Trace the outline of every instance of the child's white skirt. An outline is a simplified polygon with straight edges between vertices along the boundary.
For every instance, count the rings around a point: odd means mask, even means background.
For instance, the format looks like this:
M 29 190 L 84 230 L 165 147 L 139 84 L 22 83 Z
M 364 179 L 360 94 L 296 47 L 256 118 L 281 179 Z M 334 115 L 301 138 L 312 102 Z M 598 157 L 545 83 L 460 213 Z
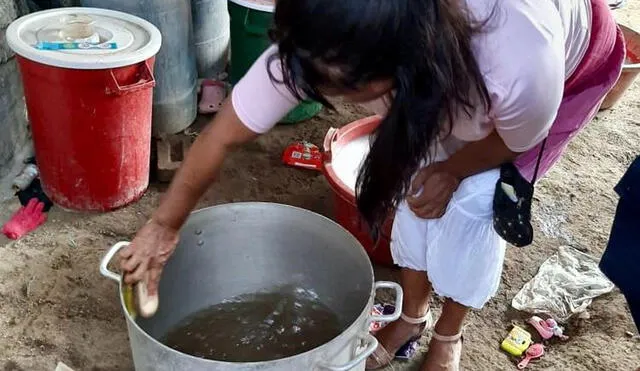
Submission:
M 421 219 L 412 213 L 405 201 L 399 205 L 392 230 L 391 247 L 393 258 L 396 264 L 402 267 L 426 272 L 435 292 L 439 295 L 450 298 L 465 306 L 480 309 L 494 296 L 499 286 L 506 247 L 505 241 L 501 239 L 493 229 L 492 220 L 493 213 L 492 206 L 496 183 L 499 178 L 499 169 L 494 169 L 465 179 L 454 194 L 443 218 L 432 220 Z

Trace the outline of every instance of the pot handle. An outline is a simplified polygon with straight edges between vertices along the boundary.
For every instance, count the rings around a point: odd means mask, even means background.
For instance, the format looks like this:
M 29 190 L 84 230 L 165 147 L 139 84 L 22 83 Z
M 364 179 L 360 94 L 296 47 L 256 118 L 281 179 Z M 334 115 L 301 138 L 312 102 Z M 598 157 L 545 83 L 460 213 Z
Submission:
M 400 318 L 402 311 L 403 296 L 403 292 L 402 288 L 398 283 L 387 281 L 380 281 L 375 283 L 375 290 L 384 289 L 394 289 L 396 296 L 395 305 L 395 309 L 394 313 L 387 315 L 372 315 L 370 319 L 375 322 L 383 322 L 387 323 L 396 321 Z
M 100 265 L 100 273 L 105 277 L 113 280 L 119 283 L 121 282 L 121 275 L 115 273 L 108 269 L 108 265 L 115 255 L 123 248 L 131 243 L 124 241 L 123 242 L 119 242 L 112 246 L 107 252 L 102 259 Z
M 365 342 L 365 349 L 353 359 L 347 363 L 343 365 L 335 366 L 337 365 L 320 365 L 320 369 L 321 368 L 333 371 L 347 371 L 353 369 L 365 361 L 375 350 L 378 346 L 378 340 L 371 334 L 368 333 L 357 337 L 357 341 Z

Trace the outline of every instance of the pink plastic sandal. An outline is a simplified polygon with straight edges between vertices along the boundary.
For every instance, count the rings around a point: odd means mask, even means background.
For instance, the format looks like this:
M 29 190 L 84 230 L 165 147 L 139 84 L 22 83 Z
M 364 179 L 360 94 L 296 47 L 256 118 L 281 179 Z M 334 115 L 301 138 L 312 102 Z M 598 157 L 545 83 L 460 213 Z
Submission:
M 548 340 L 555 336 L 563 340 L 567 340 L 569 338 L 564 335 L 564 329 L 552 318 L 544 320 L 537 316 L 532 316 L 528 321 L 529 324 L 536 329 L 536 330 L 544 340 Z
M 204 114 L 211 114 L 219 111 L 227 94 L 226 85 L 220 81 L 208 79 L 202 81 L 201 90 L 201 97 L 198 108 L 199 108 L 199 113 Z
M 528 321 L 529 324 L 536 329 L 536 330 L 544 340 L 548 340 L 554 336 L 553 330 L 546 321 L 536 316 L 532 316 Z

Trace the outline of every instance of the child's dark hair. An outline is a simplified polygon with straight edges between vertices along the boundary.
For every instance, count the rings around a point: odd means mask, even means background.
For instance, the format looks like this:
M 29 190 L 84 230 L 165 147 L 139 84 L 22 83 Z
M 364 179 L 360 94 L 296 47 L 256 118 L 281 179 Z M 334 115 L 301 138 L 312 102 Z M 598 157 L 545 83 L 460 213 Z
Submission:
M 318 90 L 319 86 L 336 86 L 353 90 L 371 81 L 391 79 L 395 88 L 388 115 L 378 129 L 369 154 L 359 174 L 356 191 L 358 208 L 365 219 L 375 230 L 408 191 L 412 176 L 429 156 L 429 150 L 439 136 L 450 131 L 451 123 L 460 112 L 470 113 L 477 108 L 490 108 L 490 99 L 482 76 L 472 51 L 472 37 L 484 24 L 472 20 L 461 0 L 277 0 L 275 24 L 270 36 L 279 45 L 279 55 L 272 56 L 270 63 L 279 58 L 284 66 L 284 83 L 298 98 L 305 96 L 331 106 Z M 327 67 L 335 68 L 340 73 L 327 73 Z

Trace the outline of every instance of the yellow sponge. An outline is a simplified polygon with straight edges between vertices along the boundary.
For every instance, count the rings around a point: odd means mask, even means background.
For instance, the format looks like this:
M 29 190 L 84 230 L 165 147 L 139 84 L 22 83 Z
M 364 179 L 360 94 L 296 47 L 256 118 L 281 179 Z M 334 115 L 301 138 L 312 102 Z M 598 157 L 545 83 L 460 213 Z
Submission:
M 140 282 L 135 285 L 135 289 L 130 285 L 124 285 L 122 294 L 125 307 L 129 315 L 135 320 L 138 314 L 146 318 L 152 317 L 157 311 L 159 304 L 159 300 L 157 295 L 153 296 L 149 296 L 144 282 Z
M 131 285 L 123 285 L 122 290 L 123 302 L 124 300 L 125 307 L 129 315 L 135 320 L 137 314 L 136 311 L 134 298 L 133 289 Z

